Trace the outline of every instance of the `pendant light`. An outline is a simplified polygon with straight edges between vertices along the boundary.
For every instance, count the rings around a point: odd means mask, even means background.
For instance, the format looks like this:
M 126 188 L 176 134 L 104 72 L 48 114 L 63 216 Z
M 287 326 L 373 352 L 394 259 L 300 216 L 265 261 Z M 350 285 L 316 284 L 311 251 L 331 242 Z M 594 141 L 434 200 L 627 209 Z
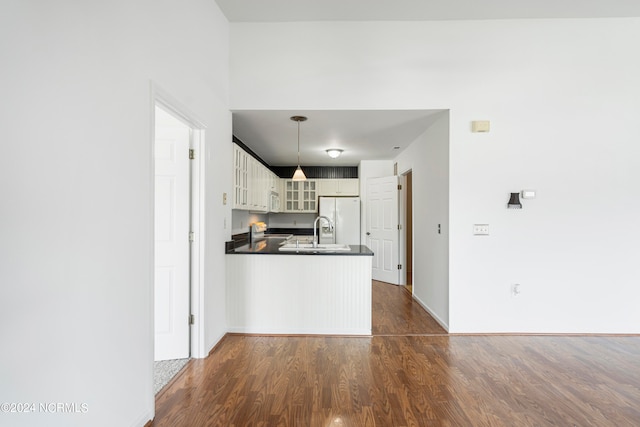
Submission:
M 290 119 L 297 122 L 298 126 L 298 139 L 297 137 L 298 144 L 298 148 L 297 153 L 298 159 L 297 168 L 292 178 L 293 181 L 304 181 L 307 179 L 305 175 L 300 166 L 300 122 L 308 120 L 306 116 L 292 116 Z

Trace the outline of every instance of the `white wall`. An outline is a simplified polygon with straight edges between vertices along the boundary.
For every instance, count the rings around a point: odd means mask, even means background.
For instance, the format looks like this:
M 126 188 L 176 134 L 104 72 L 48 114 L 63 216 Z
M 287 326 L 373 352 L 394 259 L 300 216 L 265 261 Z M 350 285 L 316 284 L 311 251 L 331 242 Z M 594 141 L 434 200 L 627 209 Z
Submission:
M 414 248 L 413 259 L 413 295 L 447 330 L 449 326 L 449 112 L 439 113 L 434 123 L 418 138 L 414 141 L 395 159 L 399 176 L 412 170 L 413 216 L 413 244 Z M 437 232 L 440 224 L 440 233 Z
M 640 115 L 640 56 L 640 18 L 622 19 L 461 21 L 457 22 L 385 22 L 243 23 L 231 25 L 231 107 L 235 109 L 450 109 L 449 284 L 449 324 L 451 332 L 640 332 L 640 313 L 635 306 L 640 297 L 640 271 L 634 267 L 640 254 L 640 229 L 637 225 L 640 199 L 632 196 L 640 179 L 637 119 Z M 538 189 L 538 199 L 526 201 L 523 211 L 504 209 L 509 193 L 527 188 Z M 487 134 L 470 133 L 471 120 L 491 119 L 492 131 Z M 471 232 L 473 223 L 490 223 L 490 237 L 474 237 Z M 522 295 L 512 299 L 509 286 L 521 283 Z
M 231 192 L 231 119 L 228 109 L 228 24 L 213 1 L 200 0 L 155 2 L 151 0 L 98 2 L 5 0 L 0 18 L 0 55 L 3 59 L 0 85 L 3 101 L 0 105 L 0 183 L 0 340 L 0 402 L 68 403 L 87 404 L 86 413 L 60 413 L 0 414 L 0 424 L 16 426 L 141 426 L 153 416 L 152 358 L 153 179 L 151 133 L 152 113 L 151 80 L 168 92 L 206 125 L 206 225 L 205 336 L 209 347 L 225 332 L 224 283 L 217 278 L 224 277 L 223 243 L 231 230 L 224 230 L 223 221 L 231 210 L 222 207 L 221 191 Z

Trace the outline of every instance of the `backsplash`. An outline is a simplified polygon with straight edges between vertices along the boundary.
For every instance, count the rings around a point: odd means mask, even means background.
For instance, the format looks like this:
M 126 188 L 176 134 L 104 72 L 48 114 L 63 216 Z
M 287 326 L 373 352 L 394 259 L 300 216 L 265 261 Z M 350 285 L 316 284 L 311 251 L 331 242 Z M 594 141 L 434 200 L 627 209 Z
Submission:
M 358 166 L 306 166 L 302 165 L 301 167 L 303 171 L 308 179 L 358 179 Z M 297 166 L 280 166 L 276 167 L 269 167 L 279 178 L 291 178 Z
M 261 221 L 268 223 L 268 214 L 255 213 L 243 210 L 234 209 L 232 212 L 232 235 L 246 233 L 248 233 L 250 224 Z
M 248 233 L 250 224 L 261 221 L 267 223 L 269 229 L 277 228 L 284 229 L 312 229 L 313 223 L 317 216 L 315 213 L 274 213 L 266 214 L 254 213 L 247 211 L 234 209 L 232 212 L 232 235 Z
M 312 228 L 314 220 L 318 215 L 314 213 L 270 213 L 266 221 L 268 225 L 269 229 L 276 228 Z
M 270 228 L 266 234 L 267 236 L 270 234 L 286 235 L 295 234 L 293 235 L 312 236 L 313 234 L 313 228 Z

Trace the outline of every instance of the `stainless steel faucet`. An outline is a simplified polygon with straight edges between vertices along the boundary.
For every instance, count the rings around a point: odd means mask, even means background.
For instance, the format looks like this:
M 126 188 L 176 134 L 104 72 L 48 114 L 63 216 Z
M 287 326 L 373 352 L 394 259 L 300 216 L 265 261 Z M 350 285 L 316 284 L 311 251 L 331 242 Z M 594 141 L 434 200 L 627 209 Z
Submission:
M 329 226 L 329 230 L 332 231 L 334 227 L 333 223 L 331 219 L 325 216 L 319 216 L 315 219 L 314 223 L 313 230 L 314 231 L 313 242 L 312 244 L 314 248 L 316 248 L 318 244 L 317 233 L 317 224 L 320 219 L 324 219 L 328 222 Z

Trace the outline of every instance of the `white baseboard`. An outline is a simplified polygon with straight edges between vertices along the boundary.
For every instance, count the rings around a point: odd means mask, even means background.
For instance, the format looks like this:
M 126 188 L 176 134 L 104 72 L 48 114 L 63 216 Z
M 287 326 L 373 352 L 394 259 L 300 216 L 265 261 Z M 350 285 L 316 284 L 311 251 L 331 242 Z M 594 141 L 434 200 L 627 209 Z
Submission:
M 155 415 L 155 411 L 153 410 L 146 410 L 143 415 L 140 416 L 132 425 L 132 427 L 141 427 L 145 426 L 148 422 L 154 419 Z M 155 404 L 155 399 L 154 401 L 154 406 Z
M 212 345 L 206 347 L 209 347 L 206 353 L 201 354 L 196 356 L 193 355 L 190 357 L 195 358 L 206 358 L 211 352 L 221 341 L 226 335 L 226 334 L 231 331 L 225 331 L 219 335 L 215 340 Z
M 320 329 L 297 329 L 299 328 L 283 329 L 255 328 L 244 327 L 234 327 L 229 329 L 229 333 L 251 334 L 262 335 L 260 334 L 269 335 L 325 335 L 336 336 L 340 335 L 349 336 L 371 336 L 371 330 L 369 329 Z
M 437 315 L 432 309 L 419 298 L 414 294 L 413 295 L 413 299 L 432 316 L 448 333 L 449 331 L 449 327 L 447 322 L 446 322 Z

